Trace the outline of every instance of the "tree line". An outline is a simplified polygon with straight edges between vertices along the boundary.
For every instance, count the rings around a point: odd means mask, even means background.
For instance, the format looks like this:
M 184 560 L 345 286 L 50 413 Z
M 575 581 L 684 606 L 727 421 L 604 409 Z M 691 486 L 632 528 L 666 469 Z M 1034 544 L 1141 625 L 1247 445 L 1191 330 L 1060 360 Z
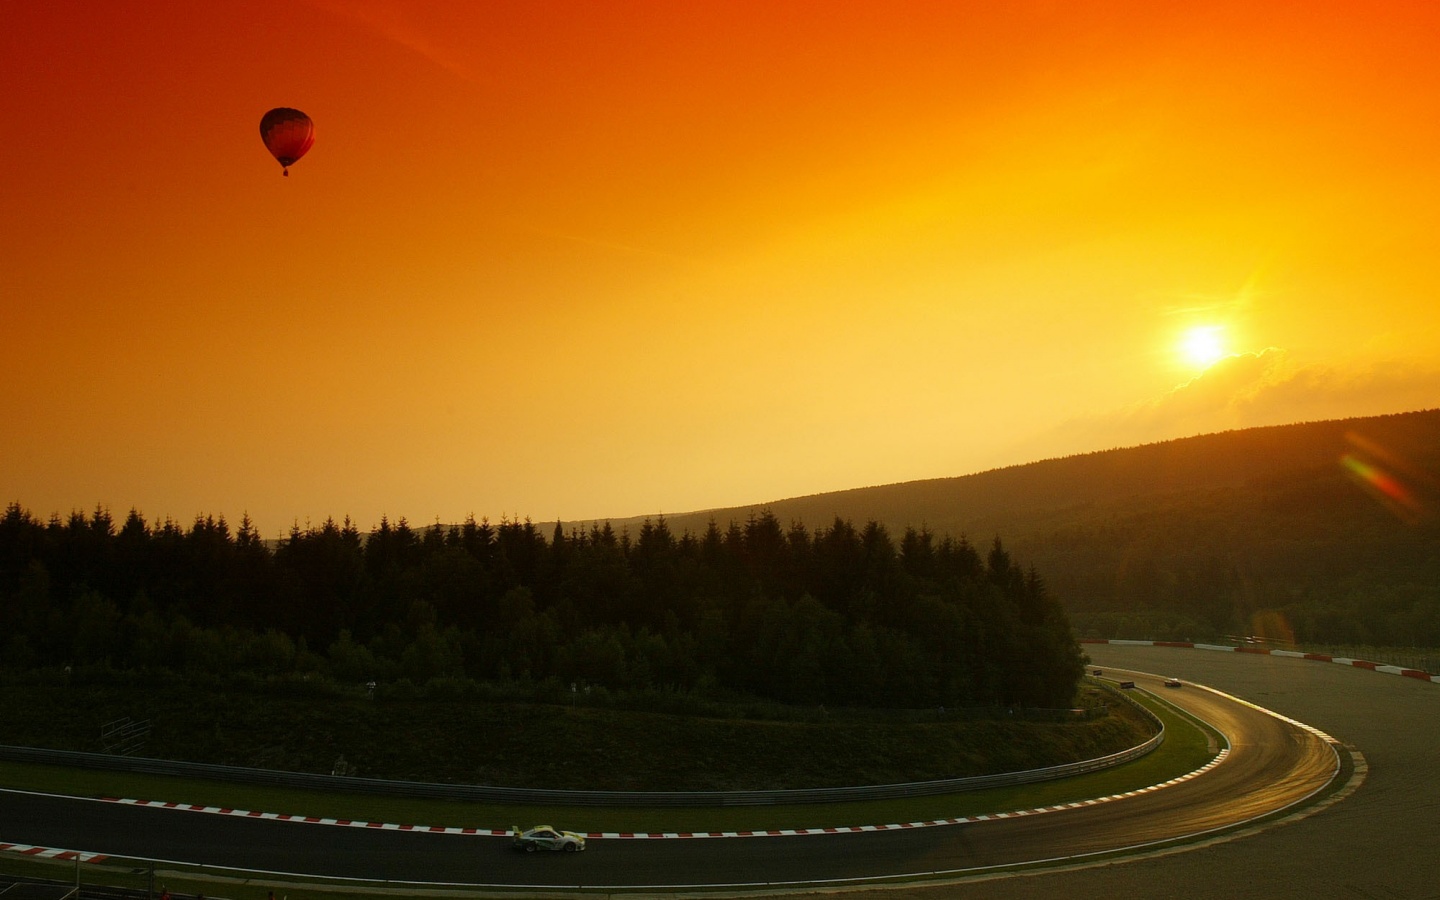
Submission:
M 832 511 L 858 520 L 874 518 L 899 533 L 907 522 L 926 521 L 937 533 L 1002 534 L 1010 551 L 1045 573 L 1051 592 L 1063 598 L 1076 631 L 1083 637 L 1202 640 L 1251 635 L 1313 647 L 1345 645 L 1440 648 L 1440 409 L 1419 412 L 1249 429 L 1053 459 L 971 475 L 863 488 L 779 501 L 772 508 L 783 520 L 827 521 Z M 704 530 L 706 513 L 673 515 L 671 528 Z M 745 518 L 748 508 L 713 512 L 718 518 Z
M 1249 482 L 1242 488 L 1176 496 L 1151 508 L 1115 508 L 1104 521 L 1076 521 L 1038 535 L 1015 535 L 1013 545 L 1033 549 L 1033 559 L 1049 574 L 1054 590 L 1067 598 L 1072 621 L 1082 636 L 1203 640 L 1245 635 L 1308 646 L 1339 644 L 1440 648 L 1440 502 L 1440 491 L 1414 492 L 1424 503 L 1422 514 L 1404 519 L 1353 483 L 1334 462 Z M 1440 457 L 1435 457 L 1428 470 L 1439 471 Z
M 1065 612 L 1035 571 L 1016 564 L 997 536 L 986 553 L 964 540 L 907 527 L 897 544 L 884 525 L 841 520 L 813 532 L 797 521 L 786 527 L 768 510 L 722 528 L 712 521 L 701 534 L 674 534 L 663 517 L 644 523 L 634 535 L 607 522 L 545 533 L 530 521 L 483 521 L 419 528 L 385 519 L 364 535 L 348 520 L 299 529 L 270 546 L 246 517 L 233 531 L 224 518 L 198 517 L 188 528 L 170 520 L 151 525 L 134 509 L 118 525 L 105 508 L 42 521 L 15 503 L 0 517 L 0 666 L 15 669 L 68 666 L 198 673 L 310 674 L 342 680 L 553 682 L 606 689 L 752 696 L 785 703 L 880 707 L 988 706 L 1067 707 L 1084 664 Z

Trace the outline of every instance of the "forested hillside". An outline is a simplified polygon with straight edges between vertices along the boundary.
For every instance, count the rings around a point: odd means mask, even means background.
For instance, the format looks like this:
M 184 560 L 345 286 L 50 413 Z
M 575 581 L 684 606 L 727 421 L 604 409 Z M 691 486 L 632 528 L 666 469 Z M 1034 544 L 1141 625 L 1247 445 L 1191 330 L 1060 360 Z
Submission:
M 884 707 L 989 706 L 1067 707 L 1083 665 L 1068 619 L 1037 574 L 1017 564 L 997 538 L 982 552 L 966 542 L 906 528 L 898 546 L 880 523 L 857 528 L 840 518 L 814 533 L 766 514 L 677 536 L 662 518 L 625 533 L 600 524 L 545 535 L 530 522 L 475 522 L 413 530 L 403 520 L 363 535 L 348 522 L 300 531 L 270 550 L 246 520 L 232 533 L 224 519 L 151 525 L 133 510 L 118 526 L 105 509 L 42 521 L 13 503 L 0 521 L 0 667 L 59 667 L 331 677 L 349 682 L 406 680 L 417 688 L 458 681 L 571 684 L 603 689 L 765 698 L 786 703 Z
M 862 706 L 1065 705 L 1081 666 L 1070 627 L 1083 636 L 1202 639 L 1239 634 L 1305 642 L 1440 647 L 1440 410 L 1242 431 L 1054 460 L 971 476 L 862 489 L 743 508 L 610 524 L 556 524 L 547 536 L 530 522 L 475 523 L 417 529 L 386 522 L 368 534 L 331 521 L 268 547 L 245 521 L 233 533 L 224 519 L 149 524 L 136 511 L 117 524 L 104 509 L 41 521 L 15 503 L 0 521 L 0 666 L 160 667 L 193 672 L 315 673 L 340 679 L 582 684 L 613 690 L 743 695 L 788 702 Z
M 1052 460 L 961 477 L 866 488 L 773 502 L 763 506 L 785 522 L 827 521 L 836 516 L 885 523 L 923 523 L 932 532 L 980 541 L 1003 533 L 1007 547 L 1036 566 L 1084 636 L 1200 639 L 1234 633 L 1328 643 L 1440 647 L 1440 409 L 1423 412 L 1243 430 Z M 744 520 L 751 507 L 670 516 L 673 529 L 704 529 L 706 521 Z

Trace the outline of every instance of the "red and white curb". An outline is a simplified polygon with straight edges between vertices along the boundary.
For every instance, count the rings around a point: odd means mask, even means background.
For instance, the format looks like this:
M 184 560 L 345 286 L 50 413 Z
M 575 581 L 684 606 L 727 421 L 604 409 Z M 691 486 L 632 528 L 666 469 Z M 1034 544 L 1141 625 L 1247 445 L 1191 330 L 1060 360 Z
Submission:
M 224 807 L 206 806 L 160 801 L 103 797 L 98 799 L 105 802 L 137 806 L 288 822 L 397 831 L 405 831 L 485 836 L 506 836 L 513 832 L 509 829 L 468 828 L 381 823 L 376 822 L 253 811 Z
M 1226 652 L 1233 652 L 1294 658 L 1333 663 L 1440 684 L 1440 676 L 1420 670 L 1384 664 L 1358 659 L 1297 651 L 1245 646 L 1213 645 L 1193 642 L 1107 639 L 1081 639 L 1078 643 L 1123 646 L 1147 646 L 1196 649 Z
M 1002 813 L 892 824 L 746 831 L 645 833 L 641 832 L 592 832 L 585 835 L 586 839 L 603 839 L 646 840 L 806 836 L 889 831 L 957 825 L 1029 816 L 1091 806 L 1152 792 L 1198 777 L 1224 762 L 1230 751 L 1223 748 L 1214 759 L 1196 770 L 1165 782 L 1129 792 L 1064 804 Z M 113 798 L 99 798 L 104 802 L 191 812 L 244 817 L 295 823 L 401 831 L 498 837 L 511 836 L 512 829 L 469 828 L 397 824 L 260 812 L 213 806 L 205 806 L 159 801 Z
M 75 860 L 82 862 L 97 862 L 108 858 L 102 854 L 39 847 L 31 845 L 6 843 L 0 842 L 0 852 L 8 852 L 17 853 L 33 857 L 68 861 Z

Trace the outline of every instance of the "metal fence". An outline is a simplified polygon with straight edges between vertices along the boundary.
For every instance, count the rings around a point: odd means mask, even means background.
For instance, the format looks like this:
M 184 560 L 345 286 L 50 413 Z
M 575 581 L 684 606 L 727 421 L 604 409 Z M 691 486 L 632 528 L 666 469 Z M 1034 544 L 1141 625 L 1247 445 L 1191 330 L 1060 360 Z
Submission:
M 155 900 L 164 893 L 165 888 L 151 877 L 148 884 L 145 872 L 131 876 L 131 886 L 85 884 L 78 873 L 74 881 L 69 881 L 0 875 L 0 898 L 22 900 Z M 202 895 L 170 891 L 170 900 L 203 900 Z M 106 873 L 106 879 L 113 880 L 117 877 L 113 870 Z
M 101 743 L 103 751 L 107 753 L 117 753 L 121 755 L 133 755 L 141 750 L 151 731 L 150 720 L 134 721 L 129 716 L 103 724 L 101 731 Z

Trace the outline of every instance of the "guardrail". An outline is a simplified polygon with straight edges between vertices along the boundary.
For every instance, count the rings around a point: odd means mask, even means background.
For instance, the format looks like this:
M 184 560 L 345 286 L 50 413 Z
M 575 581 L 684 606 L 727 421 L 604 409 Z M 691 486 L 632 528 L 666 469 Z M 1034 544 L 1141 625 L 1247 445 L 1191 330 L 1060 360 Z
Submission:
M 1281 649 L 1258 643 L 1247 643 L 1236 646 L 1225 644 L 1210 644 L 1185 641 L 1173 641 L 1126 639 L 1099 639 L 1081 638 L 1079 644 L 1105 644 L 1117 646 L 1132 646 L 1182 648 L 1224 652 L 1232 652 L 1304 659 L 1338 664 L 1440 684 L 1440 674 L 1432 674 L 1429 657 L 1410 657 L 1426 664 L 1419 668 L 1413 668 L 1408 665 L 1392 664 L 1342 655 L 1309 651 Z M 1393 655 L 1387 656 L 1393 660 L 1399 658 Z
M 432 799 L 573 806 L 656 807 L 711 807 L 843 802 L 927 796 L 1053 780 L 1105 769 L 1143 757 L 1164 742 L 1164 725 L 1151 711 L 1120 692 L 1111 693 L 1138 709 L 1160 729 L 1144 743 L 1108 756 L 1051 767 L 983 776 L 894 784 L 812 789 L 680 792 L 552 790 L 380 780 L 349 776 L 311 774 L 36 748 L 0 746 L 1 760 L 153 775 L 206 779 L 254 785 Z

